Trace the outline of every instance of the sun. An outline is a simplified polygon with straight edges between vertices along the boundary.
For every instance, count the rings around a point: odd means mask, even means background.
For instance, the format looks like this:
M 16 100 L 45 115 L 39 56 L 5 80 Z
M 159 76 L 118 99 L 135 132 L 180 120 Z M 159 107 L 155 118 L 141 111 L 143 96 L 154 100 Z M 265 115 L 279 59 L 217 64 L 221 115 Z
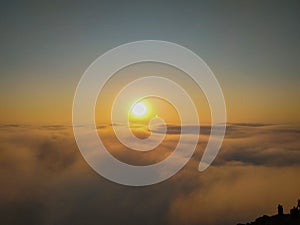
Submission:
M 141 117 L 145 116 L 147 112 L 147 108 L 145 104 L 142 102 L 139 102 L 135 103 L 132 107 L 131 111 L 133 115 L 137 117 Z

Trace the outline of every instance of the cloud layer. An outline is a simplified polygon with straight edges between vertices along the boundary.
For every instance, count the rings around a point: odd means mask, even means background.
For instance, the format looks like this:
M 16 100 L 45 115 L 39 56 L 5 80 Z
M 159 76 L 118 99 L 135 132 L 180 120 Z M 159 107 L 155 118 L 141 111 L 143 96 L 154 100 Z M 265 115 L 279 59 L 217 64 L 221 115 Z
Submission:
M 232 124 L 228 125 L 226 136 L 221 150 L 212 166 L 202 173 L 197 172 L 197 167 L 208 138 L 209 131 L 208 127 L 201 128 L 201 134 L 196 152 L 185 168 L 169 180 L 153 186 L 136 188 L 118 185 L 106 180 L 94 172 L 86 163 L 78 150 L 70 127 L 57 125 L 51 126 L 37 126 L 11 125 L 3 124 L 0 128 L 0 176 L 1 180 L 0 197 L 0 218 L 1 224 L 50 224 L 134 224 L 169 224 L 176 225 L 187 224 L 226 225 L 249 221 L 262 214 L 274 214 L 278 203 L 284 204 L 286 212 L 300 196 L 300 183 L 298 178 L 300 173 L 300 128 L 294 126 L 255 124 Z M 180 127 L 173 126 L 162 145 L 155 150 L 145 153 L 133 152 L 118 143 L 111 133 L 110 127 L 100 126 L 99 131 L 101 137 L 114 156 L 126 162 L 139 165 L 149 164 L 162 160 L 170 154 L 176 145 Z M 192 131 L 185 135 L 193 135 Z

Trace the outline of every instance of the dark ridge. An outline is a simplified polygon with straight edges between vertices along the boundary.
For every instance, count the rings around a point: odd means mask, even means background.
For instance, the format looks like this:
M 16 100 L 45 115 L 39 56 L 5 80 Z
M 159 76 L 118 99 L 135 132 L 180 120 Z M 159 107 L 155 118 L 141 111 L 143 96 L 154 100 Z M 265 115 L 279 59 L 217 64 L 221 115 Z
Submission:
M 242 126 L 243 128 L 243 126 L 248 127 L 258 127 L 271 126 L 275 124 L 260 123 L 229 123 L 228 125 L 238 126 Z
M 236 225 L 300 225 L 300 200 L 298 200 L 298 204 L 290 210 L 290 214 L 284 214 L 283 210 L 283 206 L 279 204 L 278 207 L 278 211 L 277 215 L 270 216 L 264 215 L 258 218 L 253 222 L 248 223 L 244 224 L 239 223 Z

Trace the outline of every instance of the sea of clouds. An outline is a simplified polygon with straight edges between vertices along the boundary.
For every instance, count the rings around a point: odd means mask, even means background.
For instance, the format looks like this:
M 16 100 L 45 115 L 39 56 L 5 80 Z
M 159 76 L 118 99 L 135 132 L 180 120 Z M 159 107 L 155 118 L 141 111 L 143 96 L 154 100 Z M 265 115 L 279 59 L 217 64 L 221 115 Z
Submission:
M 124 224 L 133 225 L 149 224 L 162 225 L 191 225 L 195 224 L 214 225 L 226 225 L 250 221 L 263 214 L 271 215 L 276 213 L 277 204 L 283 204 L 286 213 L 300 197 L 300 127 L 291 125 L 257 124 L 228 124 L 226 135 L 221 149 L 216 159 L 208 169 L 200 173 L 197 169 L 211 129 L 207 126 L 201 127 L 201 135 L 194 155 L 187 165 L 177 174 L 168 180 L 155 185 L 144 187 L 128 187 L 113 183 L 100 176 L 92 170 L 84 160 L 76 145 L 71 126 L 63 125 L 42 125 L 38 126 L 11 124 L 1 124 L 0 129 L 0 223 L 8 225 L 13 224 L 48 225 L 52 224 L 79 225 L 99 224 L 108 225 Z M 180 132 L 180 127 L 174 125 L 169 127 L 165 141 L 156 149 L 149 152 L 133 152 L 118 143 L 112 133 L 110 126 L 99 126 L 99 135 L 113 155 L 123 161 L 138 165 L 146 165 L 162 160 L 170 155 L 177 143 Z M 190 131 L 184 135 L 194 135 L 192 125 Z

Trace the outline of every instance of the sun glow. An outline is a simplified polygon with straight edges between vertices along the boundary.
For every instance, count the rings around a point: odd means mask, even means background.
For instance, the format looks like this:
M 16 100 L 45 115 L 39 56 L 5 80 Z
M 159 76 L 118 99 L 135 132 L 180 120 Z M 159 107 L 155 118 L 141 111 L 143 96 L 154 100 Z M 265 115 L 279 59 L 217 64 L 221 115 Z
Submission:
M 132 107 L 131 111 L 134 116 L 136 117 L 140 117 L 145 116 L 147 112 L 147 108 L 145 104 L 142 102 L 139 102 L 135 103 Z

